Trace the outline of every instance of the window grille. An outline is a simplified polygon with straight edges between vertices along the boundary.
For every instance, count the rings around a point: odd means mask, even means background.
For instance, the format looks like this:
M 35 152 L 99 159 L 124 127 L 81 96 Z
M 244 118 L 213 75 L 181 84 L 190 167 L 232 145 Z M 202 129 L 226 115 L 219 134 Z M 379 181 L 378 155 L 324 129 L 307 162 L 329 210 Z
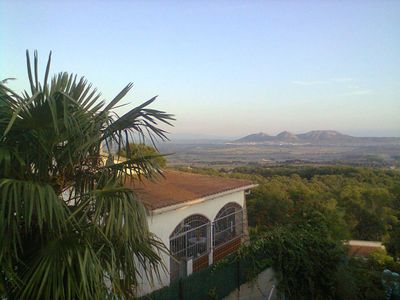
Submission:
M 221 245 L 229 241 L 238 236 L 242 235 L 243 231 L 243 211 L 240 205 L 233 203 L 229 203 L 223 207 L 217 215 L 213 223 L 213 246 L 216 247 Z
M 170 250 L 172 254 L 177 258 L 186 260 L 190 258 L 195 258 L 200 256 L 208 252 L 210 247 L 210 221 L 206 217 L 199 215 L 193 215 L 188 217 L 179 224 L 171 235 L 170 238 Z
M 197 214 L 189 216 L 179 223 L 170 236 L 170 251 L 173 256 L 170 261 L 170 278 L 171 282 L 185 275 L 186 269 L 186 262 L 191 259 L 195 260 L 211 252 L 211 246 L 218 247 L 232 240 L 237 237 L 242 235 L 243 231 L 243 212 L 241 206 L 235 203 L 229 203 L 221 209 L 212 223 L 205 217 Z

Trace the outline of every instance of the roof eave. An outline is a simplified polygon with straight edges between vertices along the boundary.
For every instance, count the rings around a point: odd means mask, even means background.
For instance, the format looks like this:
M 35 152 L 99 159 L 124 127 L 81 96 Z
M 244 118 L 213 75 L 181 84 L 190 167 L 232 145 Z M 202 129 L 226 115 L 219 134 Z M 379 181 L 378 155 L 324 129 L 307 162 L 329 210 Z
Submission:
M 154 209 L 150 209 L 152 215 L 156 215 L 164 213 L 170 211 L 180 209 L 180 208 L 190 206 L 208 201 L 218 197 L 224 196 L 233 193 L 241 191 L 250 190 L 248 189 L 254 188 L 258 186 L 258 184 L 251 184 L 246 186 L 245 186 L 213 194 L 208 196 L 195 199 L 187 201 L 172 205 L 167 206 Z

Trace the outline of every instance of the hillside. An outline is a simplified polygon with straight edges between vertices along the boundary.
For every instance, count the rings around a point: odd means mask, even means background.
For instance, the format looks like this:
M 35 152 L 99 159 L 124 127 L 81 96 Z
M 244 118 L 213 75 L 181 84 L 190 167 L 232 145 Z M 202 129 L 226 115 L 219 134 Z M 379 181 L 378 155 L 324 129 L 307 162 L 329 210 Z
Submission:
M 260 143 L 268 141 L 272 141 L 276 138 L 274 137 L 262 132 L 254 134 L 251 134 L 240 139 L 234 142 L 245 143 Z
M 270 143 L 296 143 L 300 144 L 309 143 L 313 144 L 328 143 L 351 143 L 355 144 L 364 143 L 391 143 L 400 144 L 400 138 L 394 137 L 356 137 L 348 135 L 343 134 L 339 132 L 331 130 L 315 130 L 300 134 L 294 134 L 288 131 L 284 131 L 274 136 L 269 135 L 265 133 L 252 134 L 236 140 L 232 143 L 244 144 L 249 143 L 255 144 Z
M 299 137 L 292 133 L 287 131 L 284 131 L 280 133 L 275 137 L 278 141 L 296 142 L 299 141 Z
M 306 133 L 297 135 L 299 139 L 307 141 L 317 141 L 338 140 L 352 140 L 356 139 L 358 140 L 360 138 L 353 137 L 349 135 L 345 135 L 339 132 L 330 130 L 314 130 L 316 131 L 311 131 Z

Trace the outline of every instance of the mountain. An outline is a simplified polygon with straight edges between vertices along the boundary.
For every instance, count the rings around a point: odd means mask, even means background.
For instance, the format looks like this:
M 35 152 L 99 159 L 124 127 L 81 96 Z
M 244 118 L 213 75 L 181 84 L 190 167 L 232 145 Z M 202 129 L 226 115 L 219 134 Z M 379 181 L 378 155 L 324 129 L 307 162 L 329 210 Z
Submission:
M 268 135 L 264 133 L 252 134 L 239 139 L 232 143 L 253 143 L 258 144 L 267 143 L 295 143 L 302 144 L 306 143 L 317 144 L 328 144 L 335 143 L 333 144 L 344 143 L 352 143 L 356 144 L 361 143 L 361 144 L 370 143 L 393 143 L 397 144 L 400 143 L 400 138 L 378 137 L 355 137 L 348 135 L 343 134 L 339 132 L 331 130 L 316 130 L 305 133 L 299 134 L 294 134 L 287 131 L 284 131 L 275 136 Z
M 345 135 L 339 132 L 331 130 L 315 130 L 306 133 L 297 135 L 298 138 L 303 140 L 310 141 L 317 141 L 338 140 L 344 140 L 357 139 L 356 137 L 348 136 L 350 135 Z
M 276 135 L 275 139 L 279 141 L 298 141 L 299 139 L 299 137 L 292 133 L 287 131 L 284 131 Z
M 235 141 L 235 142 L 242 143 L 261 143 L 269 141 L 271 141 L 275 138 L 274 137 L 262 132 L 255 134 L 251 134 Z
M 290 132 L 286 131 L 284 131 L 275 136 L 272 136 L 262 132 L 256 134 L 252 134 L 244 137 L 233 142 L 238 143 L 255 143 L 276 142 L 283 141 L 290 142 L 294 142 L 298 140 L 298 137 L 294 134 Z

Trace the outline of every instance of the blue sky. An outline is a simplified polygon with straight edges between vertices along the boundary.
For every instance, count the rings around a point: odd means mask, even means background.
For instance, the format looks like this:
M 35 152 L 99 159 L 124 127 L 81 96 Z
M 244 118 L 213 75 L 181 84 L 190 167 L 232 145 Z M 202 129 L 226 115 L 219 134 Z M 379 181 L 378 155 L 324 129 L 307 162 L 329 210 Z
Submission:
M 134 82 L 134 88 L 126 99 L 132 106 L 159 94 L 155 107 L 173 113 L 178 117 L 174 128 L 169 130 L 177 136 L 191 134 L 201 137 L 239 136 L 261 131 L 273 134 L 285 130 L 297 133 L 315 129 L 331 129 L 358 136 L 400 136 L 400 1 L 28 1 L 0 1 L 0 78 L 17 77 L 9 85 L 19 91 L 26 87 L 25 49 L 38 49 L 43 67 L 49 50 L 53 51 L 52 72 L 67 71 L 83 75 L 99 89 L 105 99 L 110 99 L 129 82 Z

